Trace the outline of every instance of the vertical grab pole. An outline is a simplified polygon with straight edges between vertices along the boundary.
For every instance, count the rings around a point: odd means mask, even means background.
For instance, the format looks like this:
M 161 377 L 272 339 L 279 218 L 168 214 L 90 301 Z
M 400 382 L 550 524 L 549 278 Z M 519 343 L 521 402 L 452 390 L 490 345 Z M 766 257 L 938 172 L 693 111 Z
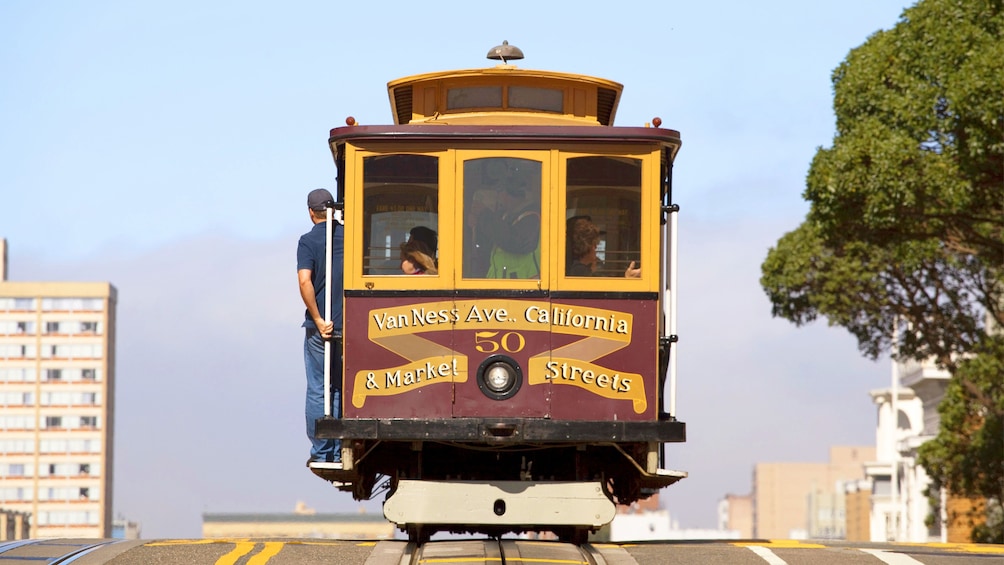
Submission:
M 670 210 L 669 222 L 670 234 L 670 259 L 669 274 L 670 296 L 670 323 L 669 332 L 671 336 L 677 336 L 677 269 L 678 259 L 677 255 L 678 247 L 678 206 L 672 206 Z M 669 414 L 676 417 L 676 386 L 678 347 L 674 342 L 670 355 L 670 399 Z
M 660 258 L 660 271 L 661 275 L 660 284 L 662 288 L 662 305 L 663 323 L 661 329 L 664 338 L 669 339 L 673 335 L 672 322 L 672 303 L 673 289 L 671 285 L 670 258 L 671 253 L 669 236 L 671 228 L 672 215 L 668 213 L 668 209 L 664 204 L 662 213 L 665 221 L 662 225 L 660 236 L 660 247 L 663 251 Z M 669 410 L 669 406 L 672 402 L 671 393 L 666 391 L 666 385 L 671 371 L 667 365 L 666 373 L 659 375 L 660 391 L 662 401 L 659 409 L 671 415 L 674 413 Z M 667 347 L 667 354 L 671 359 L 675 357 L 672 341 L 668 341 L 665 346 Z
M 326 206 L 326 229 L 325 252 L 325 302 L 324 323 L 330 322 L 331 314 L 331 244 L 333 232 L 332 221 L 332 204 L 329 200 Z M 331 353 L 331 339 L 324 339 L 324 414 L 326 418 L 332 416 L 331 397 L 330 369 Z

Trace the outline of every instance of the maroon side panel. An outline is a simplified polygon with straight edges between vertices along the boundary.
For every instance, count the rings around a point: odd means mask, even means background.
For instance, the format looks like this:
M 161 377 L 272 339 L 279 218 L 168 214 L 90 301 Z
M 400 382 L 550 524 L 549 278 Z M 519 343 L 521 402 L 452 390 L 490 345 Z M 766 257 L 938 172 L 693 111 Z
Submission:
M 658 389 L 658 303 L 653 300 L 621 300 L 553 299 L 554 307 L 569 313 L 569 317 L 561 321 L 572 324 L 580 320 L 576 318 L 577 308 L 583 307 L 623 313 L 631 316 L 630 334 L 613 333 L 619 338 L 628 337 L 627 343 L 607 345 L 608 350 L 623 345 L 615 351 L 596 357 L 596 350 L 605 347 L 600 343 L 577 352 L 572 359 L 562 355 L 562 346 L 583 339 L 579 336 L 563 334 L 556 328 L 552 329 L 553 362 L 546 374 L 551 383 L 551 417 L 555 419 L 580 420 L 616 420 L 625 421 L 656 420 L 658 412 L 658 399 L 661 393 Z
M 656 420 L 658 412 L 659 384 L 657 369 L 659 303 L 653 300 L 582 299 L 459 299 L 403 296 L 399 297 L 350 297 L 346 299 L 343 410 L 345 418 L 529 417 L 574 420 L 609 420 L 632 421 Z M 484 393 L 478 385 L 478 368 L 486 361 L 501 356 L 510 360 L 523 372 L 520 388 L 513 396 L 500 401 Z
M 344 418 L 451 418 L 453 402 L 453 364 L 437 356 L 436 362 L 422 361 L 432 354 L 452 349 L 452 326 L 447 323 L 427 324 L 418 328 L 431 331 L 417 331 L 415 317 L 429 313 L 422 304 L 440 304 L 444 299 L 407 297 L 350 297 L 345 299 L 344 320 L 344 368 L 342 401 Z M 395 337 L 371 339 L 371 328 L 380 328 L 378 321 L 385 327 L 412 323 L 408 332 L 419 336 L 420 341 L 401 344 Z M 387 312 L 401 312 L 405 312 L 391 320 Z

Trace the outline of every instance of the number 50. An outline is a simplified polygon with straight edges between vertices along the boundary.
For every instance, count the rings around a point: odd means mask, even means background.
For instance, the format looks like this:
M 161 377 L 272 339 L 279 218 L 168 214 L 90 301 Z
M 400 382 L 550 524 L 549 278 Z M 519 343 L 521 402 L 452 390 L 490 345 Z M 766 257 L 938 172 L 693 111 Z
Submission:
M 520 333 L 514 332 L 507 332 L 501 335 L 500 339 L 495 339 L 501 332 L 482 331 L 484 332 L 476 332 L 475 337 L 476 348 L 479 352 L 486 353 L 491 353 L 498 352 L 500 349 L 509 353 L 513 353 L 521 351 L 525 346 L 525 339 Z

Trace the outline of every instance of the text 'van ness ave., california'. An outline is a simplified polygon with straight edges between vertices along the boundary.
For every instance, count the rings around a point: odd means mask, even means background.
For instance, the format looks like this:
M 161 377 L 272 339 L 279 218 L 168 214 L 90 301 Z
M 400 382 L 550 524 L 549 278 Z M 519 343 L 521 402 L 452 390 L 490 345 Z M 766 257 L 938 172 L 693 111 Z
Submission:
M 486 301 L 456 301 L 428 303 L 420 306 L 410 305 L 372 311 L 369 326 L 370 338 L 420 331 L 442 331 L 454 329 L 472 329 L 485 326 L 497 328 L 501 327 L 537 331 L 554 331 L 584 335 L 603 335 L 608 338 L 619 335 L 623 339 L 631 335 L 632 315 L 622 312 L 577 306 L 507 300 Z

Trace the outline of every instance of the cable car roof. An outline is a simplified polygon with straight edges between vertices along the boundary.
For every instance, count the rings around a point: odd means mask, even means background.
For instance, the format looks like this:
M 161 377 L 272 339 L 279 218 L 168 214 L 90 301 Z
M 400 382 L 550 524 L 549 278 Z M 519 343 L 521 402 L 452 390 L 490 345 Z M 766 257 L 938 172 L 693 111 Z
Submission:
M 489 68 L 442 71 L 409 76 L 389 82 L 387 87 L 395 124 L 544 125 L 613 125 L 623 86 L 617 82 L 579 74 L 523 69 L 507 61 L 522 58 L 522 52 L 506 42 L 488 52 L 488 58 L 502 60 L 501 64 Z

